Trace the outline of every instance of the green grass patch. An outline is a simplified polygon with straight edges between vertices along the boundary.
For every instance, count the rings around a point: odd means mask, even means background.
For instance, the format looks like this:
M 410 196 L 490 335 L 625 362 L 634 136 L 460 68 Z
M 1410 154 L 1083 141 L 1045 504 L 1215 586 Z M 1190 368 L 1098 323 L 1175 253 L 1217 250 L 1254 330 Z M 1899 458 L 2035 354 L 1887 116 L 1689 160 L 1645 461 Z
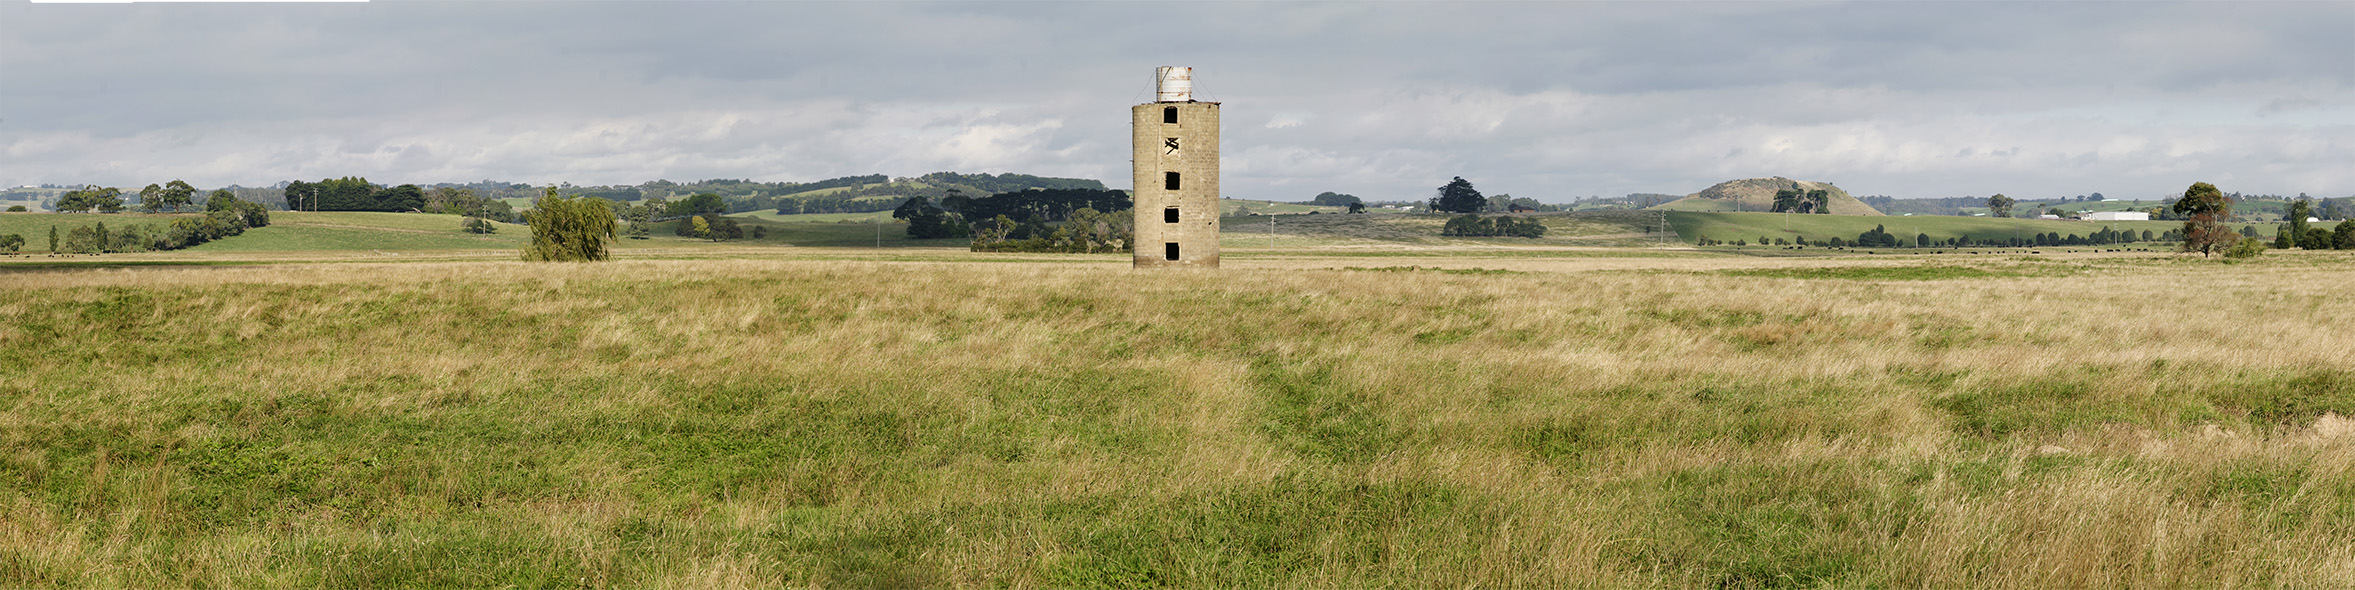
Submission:
M 1777 278 L 1833 280 L 1893 281 L 1912 281 L 1989 278 L 2022 275 L 2018 273 L 2000 272 L 1968 266 L 1916 266 L 1872 267 L 1859 266 L 1855 267 L 1745 269 L 1718 271 L 1719 274 L 1731 276 Z
M 1376 400 L 1355 392 L 1339 382 L 1332 368 L 1320 366 L 1293 366 L 1263 361 L 1254 366 L 1254 379 L 1263 392 L 1266 406 L 1263 432 L 1278 444 L 1298 454 L 1324 461 L 1353 463 L 1369 461 L 1398 448 L 1403 438 L 1401 432 L 1382 416 Z
M 2080 221 L 1948 216 L 1870 216 L 1724 212 L 1671 211 L 1664 213 L 1681 238 L 1689 244 L 1703 237 L 1728 242 L 1742 239 L 1755 245 L 1762 238 L 1791 240 L 1826 241 L 1836 236 L 1847 242 L 1879 226 L 1911 246 L 1918 235 L 1927 234 L 1934 242 L 1963 236 L 1975 240 L 2008 240 L 2016 237 L 2032 241 L 2036 233 L 2087 236 L 2106 227 L 2123 231 L 2150 231 L 2155 236 L 2168 230 L 2181 229 L 2181 221 Z M 2135 243 L 2109 247 L 2169 249 L 2170 243 Z

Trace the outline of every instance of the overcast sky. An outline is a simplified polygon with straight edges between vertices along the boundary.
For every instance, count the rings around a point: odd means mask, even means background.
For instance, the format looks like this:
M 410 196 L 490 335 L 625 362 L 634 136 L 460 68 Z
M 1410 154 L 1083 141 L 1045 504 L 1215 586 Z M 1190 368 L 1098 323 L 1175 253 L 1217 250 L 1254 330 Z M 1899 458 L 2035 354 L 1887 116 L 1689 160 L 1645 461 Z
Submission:
M 1730 2 L 1353 2 L 376 2 L 365 4 L 40 4 L 0 1 L 0 183 L 138 186 L 180 177 L 203 187 L 357 175 L 382 183 L 500 180 L 534 183 L 616 184 L 713 178 L 801 181 L 864 173 L 1007 172 L 1091 178 L 1127 188 L 1128 106 L 1150 100 L 1155 65 L 1192 65 L 1202 98 L 1224 102 L 1224 189 L 1230 197 L 1301 200 L 1330 189 L 1376 200 L 1425 198 L 1454 175 L 1486 191 L 1563 202 L 1579 196 L 1694 192 L 1725 179 L 1774 175 L 1833 182 L 1857 195 L 2050 197 L 2100 192 L 2119 198 L 2156 198 L 2202 180 L 2242 193 L 2355 195 L 2355 2 Z

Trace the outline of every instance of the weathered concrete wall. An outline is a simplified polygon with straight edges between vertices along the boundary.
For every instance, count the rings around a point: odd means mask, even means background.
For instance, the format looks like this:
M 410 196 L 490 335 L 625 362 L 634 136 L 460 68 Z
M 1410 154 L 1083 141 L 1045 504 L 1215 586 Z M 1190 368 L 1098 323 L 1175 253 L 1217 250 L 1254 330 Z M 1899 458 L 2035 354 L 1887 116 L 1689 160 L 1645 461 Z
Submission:
M 1219 263 L 1219 104 L 1206 102 L 1159 102 L 1132 106 L 1133 169 L 1135 212 L 1134 267 L 1186 266 L 1216 268 Z M 1167 190 L 1167 173 L 1178 173 L 1179 189 Z M 1168 245 L 1176 243 L 1179 255 L 1175 261 L 1167 257 Z M 1165 122 L 1168 109 L 1175 109 L 1176 123 Z M 1174 222 L 1167 216 L 1172 207 L 1177 211 Z

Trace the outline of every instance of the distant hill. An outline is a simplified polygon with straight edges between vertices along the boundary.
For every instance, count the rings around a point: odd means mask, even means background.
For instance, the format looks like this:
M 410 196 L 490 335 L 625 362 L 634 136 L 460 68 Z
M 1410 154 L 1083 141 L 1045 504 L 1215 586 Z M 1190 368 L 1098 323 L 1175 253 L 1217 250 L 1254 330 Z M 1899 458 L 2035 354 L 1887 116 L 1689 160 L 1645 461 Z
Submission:
M 1774 195 L 1780 190 L 1796 186 L 1803 190 L 1825 190 L 1829 196 L 1829 207 L 1832 214 L 1878 216 L 1885 215 L 1829 183 L 1801 181 L 1780 177 L 1769 177 L 1727 181 L 1680 199 L 1650 208 L 1655 210 L 1753 212 L 1768 212 L 1773 210 Z

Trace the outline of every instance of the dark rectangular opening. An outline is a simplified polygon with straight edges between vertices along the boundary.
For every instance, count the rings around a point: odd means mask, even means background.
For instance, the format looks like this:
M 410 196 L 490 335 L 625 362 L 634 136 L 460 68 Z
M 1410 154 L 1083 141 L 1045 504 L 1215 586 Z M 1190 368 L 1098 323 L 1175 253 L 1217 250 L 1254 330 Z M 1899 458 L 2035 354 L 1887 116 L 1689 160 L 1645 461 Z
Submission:
M 1168 124 L 1173 124 L 1178 123 L 1178 109 L 1175 107 L 1164 107 L 1163 114 L 1163 123 Z
M 1165 190 L 1180 190 L 1181 183 L 1180 180 L 1180 173 L 1176 172 L 1165 172 Z
M 1163 217 L 1165 223 L 1178 223 L 1180 216 L 1178 208 L 1173 207 L 1165 209 Z
M 1177 261 L 1180 257 L 1180 243 L 1165 243 L 1165 260 L 1172 261 Z

